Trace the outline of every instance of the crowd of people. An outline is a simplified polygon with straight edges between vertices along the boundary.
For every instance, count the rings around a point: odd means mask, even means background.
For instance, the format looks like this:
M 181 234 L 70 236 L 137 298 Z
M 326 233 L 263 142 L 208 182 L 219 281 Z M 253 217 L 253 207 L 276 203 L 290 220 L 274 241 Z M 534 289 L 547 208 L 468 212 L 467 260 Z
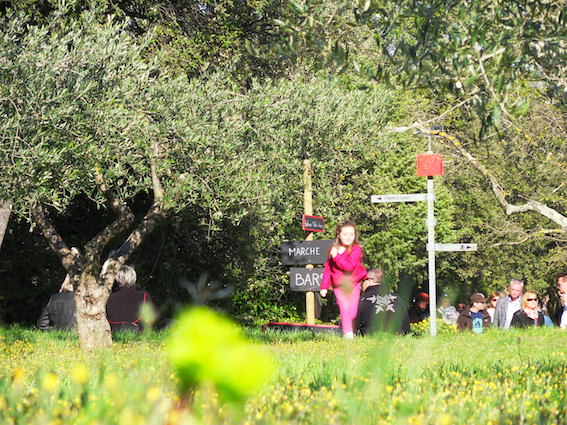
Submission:
M 429 295 L 423 292 L 418 293 L 410 306 L 397 294 L 384 285 L 384 272 L 379 268 L 366 269 L 362 264 L 362 250 L 357 240 L 356 224 L 346 221 L 337 227 L 335 240 L 330 249 L 324 268 L 320 294 L 324 298 L 331 288 L 338 304 L 341 320 L 341 328 L 345 338 L 352 339 L 355 334 L 366 335 L 374 331 L 385 331 L 403 334 L 410 332 L 410 323 L 419 323 L 430 316 Z M 456 325 L 458 329 L 481 333 L 488 327 L 507 329 L 513 327 L 556 326 L 567 329 L 567 274 L 559 277 L 555 288 L 543 298 L 531 290 L 524 291 L 524 281 L 511 279 L 506 292 L 493 292 L 487 300 L 482 293 L 471 294 L 469 304 L 459 303 L 453 306 L 447 293 L 442 295 L 436 315 L 446 323 Z M 136 290 L 136 272 L 132 267 L 124 265 L 119 270 L 115 278 L 119 290 L 110 294 L 106 309 L 107 316 L 112 332 L 123 330 L 142 330 L 141 307 L 152 302 L 147 292 Z M 59 293 L 52 296 L 39 317 L 38 326 L 41 330 L 58 329 L 68 329 L 76 326 L 76 313 L 73 286 L 68 275 Z
M 332 245 L 324 268 L 320 294 L 324 298 L 332 287 L 337 300 L 341 319 L 341 327 L 345 338 L 351 339 L 357 333 L 365 335 L 374 330 L 385 330 L 404 334 L 408 332 L 410 323 L 417 323 L 429 317 L 429 295 L 423 292 L 417 293 L 409 309 L 398 294 L 383 287 L 384 272 L 377 268 L 366 271 L 362 264 L 362 250 L 357 240 L 356 225 L 352 222 L 344 222 L 336 228 L 336 240 Z M 468 304 L 462 303 L 453 306 L 448 295 L 443 293 L 436 315 L 447 323 L 456 325 L 458 330 L 469 330 L 478 334 L 490 327 L 505 329 L 512 327 L 523 328 L 541 326 L 557 326 L 567 329 L 567 275 L 563 275 L 558 278 L 556 287 L 542 299 L 534 290 L 524 291 L 524 281 L 512 278 L 506 292 L 493 292 L 487 301 L 483 293 L 472 293 Z

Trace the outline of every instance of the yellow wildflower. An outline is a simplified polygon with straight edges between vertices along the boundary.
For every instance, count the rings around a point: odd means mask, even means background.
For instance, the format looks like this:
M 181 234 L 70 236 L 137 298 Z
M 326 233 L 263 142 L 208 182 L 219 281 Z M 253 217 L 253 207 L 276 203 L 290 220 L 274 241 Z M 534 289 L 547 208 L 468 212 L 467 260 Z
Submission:
M 49 392 L 53 392 L 58 389 L 59 385 L 59 378 L 53 373 L 48 373 L 43 377 L 42 384 L 42 388 L 45 390 Z
M 89 370 L 84 364 L 80 363 L 79 364 L 75 364 L 72 370 L 72 379 L 76 384 L 83 385 L 87 383 L 89 378 Z
M 25 377 L 25 372 L 23 368 L 19 367 L 17 367 L 13 372 L 12 377 L 14 386 L 15 385 L 21 385 L 24 383 Z
M 152 386 L 147 390 L 146 395 L 146 400 L 150 403 L 154 403 L 158 400 L 159 400 L 161 393 L 160 389 L 158 387 Z

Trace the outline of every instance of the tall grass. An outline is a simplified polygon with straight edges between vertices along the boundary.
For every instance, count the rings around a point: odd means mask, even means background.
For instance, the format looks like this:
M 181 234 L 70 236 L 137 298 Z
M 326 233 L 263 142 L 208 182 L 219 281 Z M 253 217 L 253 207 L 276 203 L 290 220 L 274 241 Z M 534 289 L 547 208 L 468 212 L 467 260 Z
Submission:
M 177 423 L 236 424 L 486 424 L 567 424 L 567 334 L 557 329 L 542 329 L 502 332 L 492 331 L 482 335 L 467 333 L 418 338 L 381 335 L 347 341 L 336 336 L 305 333 L 292 334 L 247 330 L 246 334 L 254 343 L 264 345 L 275 357 L 278 369 L 274 380 L 259 394 L 238 405 L 221 405 L 212 389 L 205 385 L 197 393 L 189 416 L 180 415 L 177 408 L 176 378 L 166 361 L 163 349 L 164 334 L 125 335 L 116 338 L 113 349 L 87 354 L 78 350 L 75 336 L 67 333 L 46 333 L 20 328 L 3 329 L 0 338 L 0 423 L 15 424 L 173 424 Z

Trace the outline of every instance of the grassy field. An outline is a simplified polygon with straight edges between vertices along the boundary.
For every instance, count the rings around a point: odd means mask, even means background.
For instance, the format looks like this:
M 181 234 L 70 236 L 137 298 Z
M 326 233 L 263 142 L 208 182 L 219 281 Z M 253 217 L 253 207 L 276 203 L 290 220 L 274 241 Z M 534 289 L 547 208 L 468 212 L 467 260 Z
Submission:
M 87 354 L 78 350 L 76 336 L 63 333 L 46 333 L 18 328 L 3 329 L 0 338 L 0 424 L 7 424 L 194 424 L 468 424 L 567 424 L 567 333 L 552 329 L 487 333 L 479 336 L 470 334 L 442 335 L 435 338 L 396 337 L 380 336 L 349 341 L 330 335 L 265 333 L 255 330 L 246 330 L 248 337 L 274 355 L 276 370 L 273 380 L 260 393 L 240 403 L 221 404 L 212 388 L 206 385 L 200 387 L 190 408 L 180 409 L 176 375 L 169 366 L 163 347 L 164 335 L 156 333 L 133 337 L 125 336 L 116 339 L 113 349 Z

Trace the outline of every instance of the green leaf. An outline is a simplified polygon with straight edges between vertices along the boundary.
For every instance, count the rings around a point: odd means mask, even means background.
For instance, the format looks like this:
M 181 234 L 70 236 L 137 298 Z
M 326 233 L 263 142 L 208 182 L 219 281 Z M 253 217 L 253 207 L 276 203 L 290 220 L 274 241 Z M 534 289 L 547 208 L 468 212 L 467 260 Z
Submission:
M 501 120 L 501 111 L 500 106 L 496 103 L 494 103 L 492 113 L 492 118 L 494 125 L 498 126 Z
M 529 110 L 530 106 L 530 102 L 528 101 L 523 101 L 515 108 L 514 113 L 517 116 L 521 116 L 523 115 Z

